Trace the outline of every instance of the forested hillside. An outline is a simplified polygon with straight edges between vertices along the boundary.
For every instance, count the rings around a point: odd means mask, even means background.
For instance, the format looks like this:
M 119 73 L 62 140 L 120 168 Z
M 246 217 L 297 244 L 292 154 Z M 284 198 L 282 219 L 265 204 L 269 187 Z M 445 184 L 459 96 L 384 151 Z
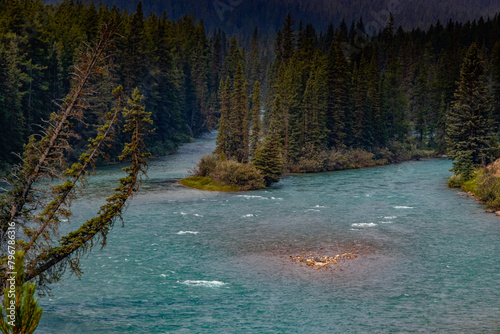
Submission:
M 437 22 L 425 30 L 415 29 L 405 32 L 392 17 L 379 33 L 371 38 L 362 19 L 352 25 L 342 21 L 337 29 L 333 23 L 323 32 L 313 25 L 295 21 L 292 15 L 282 18 L 283 25 L 275 35 L 266 36 L 256 27 L 251 35 L 243 38 L 231 37 L 221 30 L 209 34 L 201 21 L 186 15 L 173 22 L 164 15 L 146 15 L 141 2 L 133 13 L 100 4 L 65 1 L 58 5 L 45 5 L 40 1 L 3 0 L 0 9 L 0 156 L 3 164 L 16 162 L 13 152 L 20 152 L 29 135 L 37 132 L 69 88 L 70 74 L 85 44 L 93 42 L 103 21 L 118 25 L 121 37 L 116 40 L 111 62 L 101 80 L 95 81 L 96 91 L 110 91 L 120 83 L 130 93 L 136 86 L 144 94 L 146 109 L 151 112 L 156 130 L 148 139 L 148 145 L 154 154 L 168 153 L 180 143 L 217 127 L 218 118 L 227 113 L 227 121 L 223 132 L 231 148 L 250 151 L 237 153 L 241 161 L 251 159 L 263 137 L 272 132 L 281 146 L 283 161 L 288 170 L 316 170 L 332 169 L 325 154 L 338 150 L 353 149 L 371 153 L 378 159 L 397 161 L 422 149 L 446 153 L 446 123 L 460 75 L 460 67 L 467 48 L 476 42 L 484 67 L 484 79 L 494 99 L 495 119 L 500 120 L 498 104 L 500 97 L 500 25 L 498 15 L 491 19 L 462 23 L 449 20 L 445 25 Z M 75 126 L 83 139 L 90 137 L 111 105 L 110 95 L 91 97 L 84 123 Z M 75 157 L 86 140 L 74 140 Z M 257 81 L 262 99 L 257 99 L 251 94 Z M 265 110 L 262 126 L 256 123 L 261 117 L 255 114 L 260 107 Z M 235 140 L 246 147 L 235 148 Z M 240 139 L 231 138 L 235 132 Z M 235 87 L 236 73 L 239 84 Z
M 446 143 L 447 116 L 452 102 L 455 98 L 462 62 L 468 48 L 476 42 L 484 74 L 480 78 L 489 88 L 482 94 L 493 95 L 489 102 L 495 109 L 493 116 L 499 121 L 500 53 L 500 23 L 498 19 L 462 24 L 451 22 L 445 26 L 438 24 L 425 31 L 415 30 L 407 32 L 397 28 L 391 20 L 385 29 L 369 43 L 357 45 L 355 32 L 344 27 L 319 37 L 311 25 L 301 26 L 288 17 L 278 33 L 276 47 L 277 54 L 269 75 L 269 87 L 266 110 L 271 111 L 267 118 L 268 124 L 280 133 L 283 143 L 285 160 L 296 163 L 303 157 L 328 148 L 359 148 L 383 155 L 384 148 L 388 148 L 394 153 L 403 145 L 446 153 Z
M 105 22 L 119 27 L 119 37 L 115 41 L 110 63 L 100 80 L 94 82 L 96 92 L 108 92 L 103 94 L 95 93 L 90 98 L 90 105 L 85 110 L 84 123 L 75 125 L 82 140 L 74 140 L 75 158 L 80 148 L 86 145 L 86 139 L 95 133 L 95 125 L 101 123 L 104 116 L 112 107 L 111 92 L 118 84 L 122 84 L 128 95 L 137 86 L 145 96 L 146 109 L 152 113 L 156 131 L 148 138 L 148 145 L 153 153 L 160 154 L 172 151 L 177 145 L 214 127 L 215 120 L 209 116 L 212 111 L 217 86 L 210 77 L 210 47 L 203 25 L 190 16 L 186 16 L 174 22 L 165 17 L 152 15 L 146 18 L 140 5 L 133 15 L 116 9 L 77 2 L 65 2 L 56 6 L 45 5 L 40 1 L 1 0 L 0 5 L 0 161 L 4 164 L 18 161 L 12 153 L 20 153 L 29 135 L 41 131 L 39 125 L 46 121 L 69 90 L 70 78 L 76 61 L 87 44 L 92 44 L 97 36 L 100 26 Z
M 192 0 L 184 1 L 162 0 L 144 0 L 143 4 L 146 13 L 152 12 L 160 15 L 164 10 L 170 19 L 176 19 L 181 17 L 186 13 L 192 13 L 198 18 L 202 18 L 209 32 L 213 32 L 216 28 L 221 28 L 227 32 L 245 35 L 250 35 L 255 25 L 264 33 L 275 33 L 280 27 L 284 17 L 289 13 L 295 18 L 299 18 L 305 23 L 313 23 L 318 30 L 326 30 L 327 26 L 333 22 L 334 26 L 338 27 L 343 18 L 348 22 L 357 21 L 361 16 L 365 23 L 372 22 L 382 29 L 388 17 L 389 10 L 395 15 L 396 23 L 406 29 L 410 29 L 415 27 L 426 28 L 438 21 L 447 22 L 451 17 L 454 21 L 463 22 L 477 20 L 482 16 L 486 18 L 495 13 L 500 11 L 500 2 L 492 0 L 476 0 L 472 1 L 458 0 L 435 1 L 429 0 L 412 1 L 392 0 L 379 0 L 367 1 L 363 0 L 345 1 L 315 0 L 274 0 L 270 1 L 258 0 L 249 1 L 237 0 Z M 135 10 L 138 0 L 105 0 L 104 3 L 116 6 L 131 12 Z
M 223 160 L 230 159 L 243 164 L 250 160 L 264 173 L 269 166 L 261 163 L 262 150 L 279 152 L 266 160 L 280 159 L 286 172 L 313 172 L 366 166 L 371 164 L 394 162 L 421 157 L 424 150 L 447 154 L 458 161 L 454 171 L 462 173 L 466 167 L 469 173 L 478 164 L 489 162 L 499 156 L 497 140 L 500 114 L 500 22 L 497 15 L 491 20 L 463 24 L 450 22 L 445 26 L 438 23 L 425 31 L 418 29 L 406 32 L 396 27 L 392 16 L 382 32 L 359 43 L 360 20 L 355 29 L 350 29 L 344 24 L 335 31 L 331 25 L 326 34 L 318 34 L 313 26 L 295 22 L 289 14 L 276 36 L 275 52 L 276 56 L 268 71 L 263 124 L 267 136 L 253 157 L 249 138 L 255 135 L 253 128 L 260 128 L 260 118 L 255 116 L 257 99 L 250 104 L 245 94 L 243 73 L 240 69 L 233 75 L 229 74 L 220 90 L 221 122 L 216 153 Z M 473 70 L 462 67 L 470 61 L 474 62 Z M 251 88 L 255 81 L 251 78 L 247 81 Z

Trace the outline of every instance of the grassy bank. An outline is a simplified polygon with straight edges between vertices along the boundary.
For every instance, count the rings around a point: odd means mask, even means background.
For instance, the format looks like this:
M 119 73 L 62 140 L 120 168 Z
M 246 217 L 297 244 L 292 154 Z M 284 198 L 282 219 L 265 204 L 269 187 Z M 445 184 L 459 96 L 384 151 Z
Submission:
M 455 188 L 460 188 L 476 198 L 484 204 L 489 209 L 496 211 L 500 211 L 500 180 L 498 171 L 489 167 L 481 168 L 475 170 L 472 177 L 468 180 L 463 180 L 460 176 L 454 175 L 448 180 L 448 186 Z
M 186 178 L 180 180 L 179 183 L 187 187 L 194 188 L 199 190 L 212 191 L 224 191 L 222 192 L 231 191 L 237 191 L 240 189 L 235 186 L 223 184 L 214 180 L 208 176 L 202 177 L 204 176 L 194 176 Z
M 239 163 L 235 161 L 219 159 L 214 155 L 208 155 L 201 158 L 193 172 L 193 176 L 183 179 L 179 181 L 182 185 L 200 190 L 215 191 L 243 191 L 260 189 L 265 187 L 262 174 L 251 164 L 243 163 Z
M 283 167 L 284 173 L 313 173 L 352 169 L 356 169 L 386 165 L 411 160 L 436 157 L 433 151 L 411 150 L 405 149 L 400 149 L 395 153 L 386 149 L 373 153 L 359 149 L 337 150 L 326 152 L 320 152 L 313 156 L 303 157 L 294 163 L 287 162 Z M 240 163 L 230 160 L 220 159 L 213 155 L 207 155 L 200 160 L 193 172 L 193 176 L 180 180 L 179 183 L 190 188 L 209 191 L 244 191 L 261 189 L 265 187 L 266 183 L 263 178 L 263 174 L 250 163 Z
M 322 151 L 312 155 L 308 155 L 301 157 L 298 161 L 292 162 L 289 161 L 285 163 L 284 170 L 285 173 L 313 173 L 365 168 L 370 167 L 380 166 L 403 162 L 404 161 L 417 160 L 436 157 L 435 152 L 431 151 L 420 150 L 413 147 L 405 147 L 401 145 L 390 150 L 385 148 L 377 150 L 374 152 L 369 152 L 362 149 L 346 149 L 340 150 Z

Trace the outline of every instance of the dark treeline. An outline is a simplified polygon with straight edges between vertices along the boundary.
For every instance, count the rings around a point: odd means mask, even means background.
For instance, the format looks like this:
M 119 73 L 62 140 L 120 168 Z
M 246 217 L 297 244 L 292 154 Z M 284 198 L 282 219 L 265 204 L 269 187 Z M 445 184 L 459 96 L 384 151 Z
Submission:
M 439 20 L 446 22 L 450 17 L 459 22 L 471 21 L 482 16 L 486 17 L 500 11 L 500 2 L 493 0 L 444 0 L 440 1 L 426 0 L 413 1 L 397 0 L 357 0 L 343 1 L 321 0 L 254 0 L 250 1 L 236 0 L 143 0 L 143 6 L 146 13 L 152 12 L 158 14 L 165 11 L 169 18 L 177 19 L 188 13 L 203 19 L 209 31 L 220 28 L 230 34 L 251 35 L 254 26 L 258 26 L 260 31 L 266 34 L 275 34 L 280 27 L 284 17 L 289 13 L 295 18 L 299 18 L 306 22 L 314 22 L 316 30 L 326 30 L 330 22 L 334 22 L 337 27 L 343 18 L 348 22 L 358 20 L 362 16 L 366 23 L 371 21 L 380 26 L 387 19 L 390 11 L 396 16 L 396 25 L 401 25 L 404 29 L 421 28 L 426 28 Z M 102 2 L 133 12 L 137 5 L 138 0 L 106 0 Z M 58 0 L 46 0 L 54 3 Z
M 303 156 L 313 157 L 317 151 L 335 149 L 358 148 L 375 153 L 383 157 L 386 149 L 395 153 L 400 149 L 425 149 L 444 154 L 447 147 L 446 136 L 447 114 L 456 92 L 463 58 L 471 44 L 476 43 L 483 61 L 489 90 L 495 97 L 494 103 L 496 120 L 500 118 L 500 76 L 500 20 L 497 16 L 490 20 L 463 24 L 450 22 L 444 26 L 438 23 L 426 31 L 416 30 L 406 32 L 394 26 L 394 21 L 390 20 L 384 30 L 368 42 L 360 43 L 356 31 L 362 30 L 362 22 L 358 23 L 358 29 L 353 25 L 349 30 L 344 23 L 335 31 L 331 25 L 326 34 L 317 34 L 311 25 L 295 24 L 289 16 L 284 22 L 284 26 L 278 33 L 276 45 L 276 56 L 268 78 L 270 88 L 266 100 L 266 110 L 270 111 L 266 126 L 278 131 L 282 142 L 285 160 L 294 165 Z
M 267 87 L 264 104 L 263 128 L 268 137 L 273 136 L 281 148 L 281 155 L 286 171 L 321 171 L 349 167 L 350 162 L 338 165 L 338 160 L 350 160 L 355 164 L 364 160 L 376 160 L 385 163 L 420 157 L 425 151 L 446 154 L 453 136 L 446 128 L 458 117 L 449 117 L 453 102 L 459 98 L 456 93 L 461 74 L 461 67 L 468 49 L 473 45 L 477 52 L 478 70 L 474 72 L 476 77 L 463 79 L 473 85 L 482 81 L 486 86 L 484 102 L 492 106 L 493 112 L 487 115 L 496 125 L 493 137 L 497 137 L 500 114 L 500 21 L 498 15 L 492 19 L 463 24 L 451 21 L 444 25 L 437 23 L 425 31 L 417 29 L 407 32 L 395 27 L 392 16 L 383 31 L 371 38 L 366 37 L 362 20 L 348 27 L 343 21 L 337 30 L 331 24 L 326 33 L 317 33 L 311 24 L 296 23 L 289 14 L 276 36 L 275 56 L 267 75 Z M 219 145 L 215 152 L 240 162 L 247 162 L 249 154 L 249 131 L 259 119 L 255 118 L 247 96 L 241 97 L 242 87 L 254 86 L 255 78 L 247 77 L 248 85 L 241 77 L 245 72 L 240 70 L 220 87 L 221 111 L 224 132 L 219 131 Z M 495 138 L 491 138 L 487 156 L 482 158 L 486 162 L 497 156 Z M 465 127 L 464 123 L 454 124 L 455 128 Z M 463 143 L 472 140 L 462 136 Z M 472 128 L 472 134 L 481 132 Z
M 107 92 L 107 94 L 95 93 L 89 100 L 91 104 L 85 114 L 85 123 L 76 125 L 83 140 L 75 140 L 73 156 L 78 157 L 78 150 L 86 145 L 86 139 L 95 134 L 95 124 L 102 123 L 105 113 L 112 108 L 111 90 L 121 83 L 129 94 L 137 87 L 145 97 L 146 109 L 152 113 L 156 131 L 148 139 L 148 145 L 153 153 L 160 154 L 172 151 L 179 143 L 199 135 L 215 126 L 214 111 L 219 76 L 222 70 L 222 51 L 213 53 L 202 22 L 198 22 L 191 16 L 186 16 L 174 22 L 164 16 L 144 16 L 140 2 L 135 13 L 129 14 L 100 4 L 65 1 L 57 5 L 44 5 L 42 1 L 22 0 L 0 0 L 0 161 L 3 165 L 18 161 L 12 153 L 20 153 L 30 134 L 42 131 L 38 125 L 43 124 L 69 90 L 70 78 L 74 66 L 82 51 L 95 40 L 103 22 L 117 25 L 119 30 L 110 64 L 98 82 L 94 82 L 96 92 Z M 219 39 L 214 43 L 218 49 L 223 50 L 229 41 Z
M 119 83 L 130 93 L 136 86 L 144 94 L 146 109 L 151 112 L 156 130 L 147 142 L 154 154 L 168 153 L 181 142 L 215 128 L 219 117 L 226 148 L 218 151 L 243 162 L 251 160 L 261 142 L 278 144 L 287 170 L 322 170 L 335 168 L 325 163 L 332 152 L 355 150 L 372 154 L 375 159 L 397 161 L 403 155 L 410 157 L 422 149 L 446 153 L 446 117 L 454 98 L 463 58 L 470 45 L 476 43 L 484 63 L 488 88 L 495 98 L 495 119 L 500 121 L 500 22 L 499 17 L 465 23 L 450 21 L 444 25 L 438 22 L 426 30 L 402 31 L 392 18 L 376 36 L 367 37 L 363 20 L 353 24 L 333 23 L 323 32 L 316 31 L 312 25 L 294 21 L 289 14 L 276 36 L 262 35 L 256 27 L 250 36 L 230 37 L 220 30 L 207 34 L 204 24 L 189 15 L 172 22 L 165 15 L 145 14 L 140 1 L 134 14 L 101 4 L 64 1 L 56 5 L 44 5 L 42 1 L 1 0 L 0 13 L 0 161 L 6 163 L 17 162 L 12 152 L 20 152 L 29 135 L 40 131 L 38 126 L 58 107 L 54 104 L 69 91 L 70 73 L 84 45 L 94 40 L 103 22 L 113 22 L 118 25 L 121 37 L 116 39 L 112 60 L 101 80 L 95 83 L 97 92 L 110 91 Z M 97 94 L 90 99 L 91 104 L 84 123 L 78 125 L 78 132 L 84 140 L 95 133 L 95 126 L 112 104 L 110 96 Z M 74 142 L 75 156 L 85 140 Z M 261 98 L 254 97 L 255 83 Z M 266 110 L 261 118 L 260 109 Z

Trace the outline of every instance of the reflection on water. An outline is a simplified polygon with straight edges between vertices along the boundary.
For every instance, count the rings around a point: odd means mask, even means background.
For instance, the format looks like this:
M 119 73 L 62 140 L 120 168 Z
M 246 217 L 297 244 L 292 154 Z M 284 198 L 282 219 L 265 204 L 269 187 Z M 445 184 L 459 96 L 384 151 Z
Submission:
M 445 180 L 449 176 L 450 162 L 445 160 L 421 161 L 370 169 L 307 175 L 290 175 L 269 189 L 246 193 L 227 193 L 205 192 L 185 188 L 177 183 L 202 155 L 213 150 L 213 136 L 182 146 L 180 153 L 150 162 L 149 177 L 132 202 L 125 216 L 125 228 L 117 227 L 110 233 L 107 246 L 101 251 L 96 250 L 83 262 L 84 272 L 81 280 L 65 276 L 62 285 L 54 285 L 53 296 L 41 300 L 44 311 L 39 333 L 162 333 L 178 332 L 217 333 L 223 332 L 266 333 L 367 333 L 408 332 L 473 333 L 498 331 L 500 311 L 500 250 L 497 246 L 500 235 L 500 224 L 497 217 L 488 214 L 475 202 L 446 187 Z M 119 165 L 98 171 L 91 181 L 85 197 L 76 204 L 74 222 L 87 217 L 119 175 Z M 352 250 L 358 257 L 325 270 L 311 270 L 291 261 L 290 256 L 315 252 L 330 256 Z

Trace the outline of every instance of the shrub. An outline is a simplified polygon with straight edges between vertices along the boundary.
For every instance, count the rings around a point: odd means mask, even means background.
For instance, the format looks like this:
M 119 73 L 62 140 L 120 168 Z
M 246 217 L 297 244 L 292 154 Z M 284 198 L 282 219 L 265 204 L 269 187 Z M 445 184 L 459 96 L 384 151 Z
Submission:
M 325 166 L 326 170 L 337 170 L 350 169 L 361 168 L 365 167 L 374 166 L 378 164 L 374 159 L 375 155 L 372 153 L 365 151 L 361 149 L 351 149 L 343 151 L 337 150 L 332 150 L 329 154 L 325 161 Z
M 313 157 L 301 157 L 298 162 L 298 163 L 293 166 L 292 172 L 310 173 L 314 173 L 326 171 L 325 164 L 326 159 L 327 155 L 322 153 L 320 153 Z
M 486 170 L 480 173 L 477 173 L 477 176 L 471 179 L 470 182 L 475 182 L 475 186 L 474 193 L 481 201 L 485 203 L 488 207 L 498 209 L 500 208 L 500 179 L 493 174 Z
M 211 155 L 207 155 L 203 156 L 197 164 L 194 170 L 193 171 L 195 176 L 205 177 L 210 175 L 216 168 L 219 161 L 218 157 L 212 154 Z
M 356 149 L 354 150 L 348 150 L 345 155 L 345 158 L 347 162 L 349 167 L 347 168 L 360 168 L 372 166 L 374 165 L 374 160 L 373 162 L 374 154 L 370 153 L 360 149 Z
M 255 168 L 252 164 L 239 163 L 232 160 L 225 160 L 221 161 L 218 161 L 216 168 L 212 172 L 210 176 L 215 180 L 224 184 L 236 186 L 241 190 L 252 190 L 264 188 L 265 186 L 263 177 L 260 171 Z
M 459 175 L 453 174 L 447 182 L 448 187 L 453 188 L 461 188 L 464 182 L 463 178 Z
M 376 159 L 380 160 L 384 160 L 388 162 L 393 162 L 394 156 L 394 155 L 388 148 L 384 147 L 380 149 L 378 149 L 375 151 L 375 155 Z
M 195 188 L 205 190 L 231 191 L 242 190 L 251 190 L 260 189 L 265 187 L 264 180 L 262 173 L 251 164 L 245 163 L 240 163 L 233 160 L 228 160 L 222 159 L 214 154 L 203 156 L 194 168 L 192 177 L 181 180 L 181 184 Z
M 345 154 L 342 151 L 333 149 L 328 155 L 327 159 L 326 160 L 326 168 L 329 170 L 340 170 L 345 169 L 348 164 Z

